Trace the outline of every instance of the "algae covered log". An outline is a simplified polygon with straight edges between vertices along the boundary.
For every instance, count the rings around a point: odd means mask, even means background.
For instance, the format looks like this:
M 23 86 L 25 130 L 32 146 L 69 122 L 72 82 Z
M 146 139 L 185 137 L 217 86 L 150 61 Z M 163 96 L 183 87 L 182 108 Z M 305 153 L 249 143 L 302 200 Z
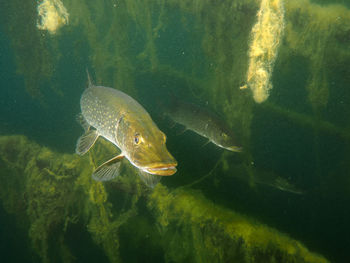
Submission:
M 138 198 L 138 194 L 133 195 L 131 199 L 131 207 L 123 208 L 123 212 L 113 215 L 110 204 L 107 200 L 107 194 L 103 184 L 91 181 L 91 172 L 94 167 L 93 162 L 88 158 L 80 158 L 76 155 L 70 154 L 59 154 L 31 142 L 23 136 L 2 136 L 0 140 L 0 162 L 3 168 L 0 173 L 1 181 L 1 197 L 3 205 L 9 213 L 13 213 L 19 218 L 19 224 L 26 222 L 28 234 L 33 248 L 44 262 L 56 262 L 55 258 L 59 255 L 61 262 L 71 262 L 75 257 L 66 243 L 72 225 L 83 224 L 83 232 L 87 231 L 98 246 L 103 248 L 105 256 L 112 262 L 119 262 L 118 239 L 117 230 L 124 221 L 134 214 L 134 205 Z M 82 246 L 90 244 L 80 240 Z
M 119 186 L 118 190 L 92 180 L 90 175 L 95 166 L 89 157 L 79 159 L 76 155 L 56 153 L 45 147 L 41 147 L 22 136 L 1 136 L 0 141 L 0 162 L 3 168 L 0 173 L 1 182 L 0 193 L 2 204 L 8 212 L 19 216 L 28 223 L 28 231 L 33 247 L 44 262 L 55 262 L 58 254 L 63 262 L 74 262 L 74 258 L 80 257 L 68 241 L 74 237 L 69 230 L 73 225 L 81 225 L 94 243 L 103 250 L 109 262 L 123 262 L 123 242 L 129 242 L 137 237 L 129 236 L 120 240 L 119 235 L 121 228 L 132 228 L 139 225 L 159 232 L 150 236 L 158 239 L 148 241 L 161 247 L 163 259 L 167 262 L 228 262 L 232 261 L 247 262 L 328 262 L 321 256 L 310 252 L 299 242 L 271 228 L 230 210 L 221 207 L 206 199 L 201 193 L 190 190 L 176 190 L 171 192 L 164 185 L 158 185 L 153 192 L 142 186 L 130 168 L 125 169 L 125 176 L 121 176 L 119 181 L 109 183 Z M 139 215 L 147 207 L 149 217 L 159 228 L 136 223 Z M 111 195 L 119 194 L 118 203 L 113 202 Z M 120 206 L 120 199 L 124 200 L 125 206 Z M 26 207 L 25 212 L 16 206 Z M 21 204 L 15 201 L 17 199 L 23 200 Z M 15 182 L 21 182 L 18 187 Z M 145 218 L 140 216 L 141 222 Z
M 71 69 L 64 58 L 71 57 L 78 69 L 91 68 L 99 82 L 119 88 L 143 100 L 146 94 L 164 93 L 174 87 L 189 98 L 193 97 L 205 102 L 223 114 L 230 126 L 241 127 L 238 131 L 246 150 L 238 166 L 228 155 L 222 157 L 232 170 L 222 171 L 227 178 L 236 171 L 249 176 L 261 145 L 254 143 L 262 134 L 261 129 L 254 129 L 254 125 L 263 114 L 262 126 L 275 113 L 301 127 L 339 138 L 347 143 L 350 139 L 348 128 L 349 119 L 348 94 L 350 53 L 349 48 L 350 11 L 345 5 L 321 4 L 310 0 L 276 1 L 245 0 L 201 1 L 186 0 L 114 1 L 63 0 L 68 15 L 63 26 L 49 34 L 38 28 L 38 1 L 16 1 L 3 1 L 3 27 L 15 53 L 16 70 L 23 76 L 27 91 L 44 102 L 52 95 L 46 91 L 50 85 L 46 83 L 57 81 L 58 94 L 78 99 L 74 94 L 78 87 L 54 77 L 63 68 Z M 208 261 L 219 262 L 327 262 L 324 258 L 309 252 L 302 244 L 273 229 L 230 210 L 214 204 L 203 188 L 203 193 L 187 190 L 172 191 L 161 185 L 151 194 L 137 178 L 130 167 L 125 168 L 124 176 L 107 184 L 92 181 L 90 176 L 96 165 L 106 158 L 106 147 L 100 143 L 92 154 L 81 159 L 71 154 L 58 154 L 21 136 L 0 137 L 0 196 L 5 210 L 16 215 L 32 242 L 33 248 L 45 262 L 58 261 L 71 262 L 82 256 L 68 240 L 74 240 L 74 231 L 85 237 L 78 243 L 88 251 L 101 250 L 99 261 L 121 262 L 127 260 L 125 255 L 129 244 L 140 252 L 144 243 L 159 251 L 160 258 L 170 262 Z M 262 3 L 283 3 L 284 7 L 283 18 L 277 20 L 278 29 L 273 29 L 267 18 L 260 23 L 268 28 L 272 42 L 259 42 L 264 36 L 263 31 L 255 30 L 260 37 L 254 42 L 252 31 L 259 20 L 256 16 Z M 261 101 L 267 98 L 269 87 L 274 86 L 268 101 L 256 106 L 250 93 L 238 87 L 247 82 L 252 88 L 257 80 L 261 81 L 264 93 Z M 348 168 L 347 155 L 340 150 L 329 166 L 335 167 L 342 163 Z M 339 170 L 327 174 L 327 181 L 342 185 L 331 177 L 332 173 L 345 174 L 348 170 Z M 88 51 L 82 64 L 79 56 L 82 42 Z M 195 174 L 193 170 L 183 172 L 182 178 L 194 179 Z M 326 184 L 317 172 L 308 175 L 318 177 L 317 183 Z M 315 160 L 321 143 L 315 138 Z M 71 137 L 65 126 L 55 133 L 64 133 Z M 304 110 L 310 107 L 319 119 Z M 265 140 L 262 148 L 273 151 Z M 64 44 L 74 42 L 68 51 Z M 273 13 L 280 14 L 281 4 Z M 252 48 L 251 43 L 257 43 L 259 48 Z M 270 126 L 269 133 L 278 132 Z M 260 57 L 265 64 L 258 65 Z M 127 230 L 137 234 L 131 236 Z M 289 162 L 294 164 L 293 156 Z
M 271 228 L 239 214 L 216 205 L 208 200 L 199 192 L 187 190 L 178 190 L 171 192 L 163 186 L 158 186 L 150 197 L 149 208 L 154 210 L 157 217 L 157 221 L 164 236 L 171 236 L 170 241 L 167 245 L 166 254 L 168 261 L 173 262 L 185 262 L 187 258 L 192 262 L 299 262 L 313 262 L 317 263 L 328 262 L 326 259 L 319 255 L 311 253 L 299 242 Z

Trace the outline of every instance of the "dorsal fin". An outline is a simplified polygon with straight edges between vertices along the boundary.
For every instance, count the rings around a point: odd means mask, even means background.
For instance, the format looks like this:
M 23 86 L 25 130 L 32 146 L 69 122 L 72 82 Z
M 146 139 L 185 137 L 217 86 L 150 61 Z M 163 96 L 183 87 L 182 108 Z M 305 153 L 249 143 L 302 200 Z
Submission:
M 93 87 L 94 86 L 91 80 L 91 78 L 87 67 L 86 69 L 88 81 L 88 88 Z

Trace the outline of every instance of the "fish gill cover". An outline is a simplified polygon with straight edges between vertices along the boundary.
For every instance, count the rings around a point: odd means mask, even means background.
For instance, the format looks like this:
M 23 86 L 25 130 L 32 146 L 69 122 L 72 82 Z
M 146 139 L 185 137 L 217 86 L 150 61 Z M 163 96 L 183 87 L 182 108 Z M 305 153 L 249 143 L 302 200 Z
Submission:
M 197 262 L 209 258 L 217 261 L 268 262 L 328 262 L 325 258 L 308 251 L 302 243 L 335 262 L 341 262 L 349 258 L 346 248 L 348 238 L 349 164 L 350 81 L 348 71 L 350 67 L 350 9 L 342 4 L 305 0 L 286 1 L 228 0 L 218 2 L 181 0 L 117 1 L 60 0 L 68 15 L 61 20 L 61 27 L 38 28 L 38 6 L 45 1 L 0 1 L 1 27 L 12 49 L 18 82 L 14 89 L 2 78 L 6 91 L 26 92 L 39 103 L 41 112 L 36 119 L 31 116 L 30 108 L 21 109 L 19 104 L 28 101 L 19 101 L 14 112 L 27 111 L 21 118 L 12 119 L 15 113 L 2 114 L 5 133 L 22 133 L 36 141 L 20 136 L 2 136 L 0 144 L 1 179 L 0 194 L 4 209 L 18 218 L 18 225 L 27 233 L 34 250 L 44 262 L 56 262 L 58 257 L 66 263 L 87 259 L 115 262 L 139 261 L 148 256 L 156 261 Z M 167 135 L 170 149 L 179 163 L 179 172 L 157 186 L 153 192 L 140 181 L 129 166 L 124 166 L 124 175 L 109 184 L 92 181 L 90 174 L 96 166 L 116 151 L 101 140 L 91 154 L 81 159 L 71 154 L 60 154 L 56 150 L 72 153 L 81 129 L 73 124 L 80 96 L 86 84 L 85 67 L 91 68 L 97 83 L 123 90 L 140 101 Z M 189 133 L 179 139 L 157 114 L 157 101 L 166 97 L 170 90 L 187 100 L 203 102 L 221 114 L 230 127 L 234 127 L 244 149 L 242 154 L 223 152 L 208 145 L 200 149 L 201 139 Z M 264 15 L 256 16 L 264 5 L 271 8 L 278 24 L 261 23 L 269 28 L 273 38 L 256 57 L 251 55 L 254 38 L 255 26 Z M 305 194 L 297 195 L 260 187 L 255 178 L 269 172 L 292 183 Z M 253 86 L 248 77 L 251 66 L 262 57 L 261 67 L 270 75 L 263 82 L 263 102 L 255 104 Z M 5 131 L 5 123 L 15 123 Z M 28 118 L 37 120 L 33 127 Z M 245 83 L 250 89 L 239 89 Z M 337 240 L 331 247 L 328 240 Z

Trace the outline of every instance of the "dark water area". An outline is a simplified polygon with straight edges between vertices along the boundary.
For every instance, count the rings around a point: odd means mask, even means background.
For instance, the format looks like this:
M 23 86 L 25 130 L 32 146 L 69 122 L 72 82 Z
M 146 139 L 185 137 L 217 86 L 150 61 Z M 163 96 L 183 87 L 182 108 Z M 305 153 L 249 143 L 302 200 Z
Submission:
M 16 73 L 13 50 L 10 49 L 8 38 L 2 33 L 0 39 L 1 47 L 1 85 L 3 94 L 0 105 L 1 109 L 1 121 L 2 125 L 1 130 L 1 134 L 24 134 L 36 141 L 41 141 L 42 144 L 63 152 L 74 152 L 75 139 L 66 135 L 74 133 L 78 135 L 79 126 L 72 116 L 74 112 L 79 113 L 79 97 L 86 84 L 85 69 L 81 68 L 77 73 L 77 67 L 73 66 L 76 61 L 68 60 L 73 56 L 68 52 L 64 51 L 72 48 L 68 47 L 61 47 L 66 55 L 62 60 L 63 65 L 57 67 L 63 71 L 56 73 L 52 82 L 43 84 L 47 86 L 53 85 L 65 91 L 66 95 L 62 96 L 58 94 L 53 90 L 45 89 L 45 94 L 42 95 L 47 98 L 44 103 L 31 97 L 25 89 L 23 78 Z M 72 87 L 78 87 L 74 90 Z
M 18 228 L 18 219 L 15 218 L 15 216 L 8 215 L 5 210 L 1 206 L 0 211 L 0 231 L 1 235 L 0 240 L 0 251 L 3 259 L 7 262 L 35 262 L 40 259 L 30 250 L 29 244 L 29 240 L 27 236 L 23 231 L 23 229 Z
M 253 55 L 254 32 L 252 28 L 256 21 L 260 1 L 237 1 L 217 3 L 190 3 L 186 1 L 150 1 L 147 6 L 136 1 L 101 2 L 94 5 L 82 0 L 77 2 L 64 0 L 70 21 L 52 32 L 38 28 L 37 12 L 28 11 L 29 22 L 19 21 L 24 27 L 16 33 L 11 24 L 11 12 L 16 13 L 15 5 L 0 3 L 4 19 L 0 19 L 0 136 L 0 193 L 0 252 L 4 262 L 215 262 L 267 262 L 349 262 L 350 230 L 350 114 L 350 48 L 350 6 L 348 1 L 305 0 L 294 2 L 283 1 L 284 24 L 277 45 L 261 45 L 255 52 L 271 47 L 269 55 Z M 87 69 L 94 84 L 116 88 L 135 98 L 151 116 L 154 122 L 167 138 L 166 147 L 178 163 L 176 175 L 164 177 L 154 189 L 142 183 L 137 170 L 128 160 L 123 160 L 122 177 L 103 183 L 92 181 L 89 177 L 96 166 L 107 160 L 104 156 L 120 153 L 116 147 L 104 148 L 108 141 L 99 144 L 82 158 L 75 154 L 77 139 L 84 132 L 75 118 L 80 111 L 80 97 L 88 84 Z M 165 115 L 174 98 L 208 109 L 231 127 L 244 151 L 237 153 L 220 147 Z M 272 88 L 262 103 L 254 92 L 254 75 L 247 74 L 254 61 L 271 75 L 268 81 Z M 23 147 L 20 139 L 8 143 L 6 135 L 23 135 L 40 146 L 30 145 L 21 152 L 17 147 Z M 43 63 L 40 67 L 31 69 L 25 66 L 28 59 L 34 59 L 34 63 Z M 193 204 L 201 205 L 206 212 L 200 216 Z M 35 32 L 30 39 L 26 39 L 25 28 Z M 13 150 L 15 158 L 9 158 Z M 36 2 L 31 9 L 37 10 Z M 269 62 L 270 56 L 277 56 Z

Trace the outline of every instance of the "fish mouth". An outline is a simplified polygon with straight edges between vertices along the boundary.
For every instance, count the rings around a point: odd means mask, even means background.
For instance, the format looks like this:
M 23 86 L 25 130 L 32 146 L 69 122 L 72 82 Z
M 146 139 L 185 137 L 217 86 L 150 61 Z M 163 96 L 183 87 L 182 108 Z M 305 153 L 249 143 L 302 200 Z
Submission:
M 229 147 L 225 147 L 226 149 L 234 152 L 242 152 L 243 151 L 243 147 L 237 146 L 231 146 Z
M 176 174 L 177 168 L 176 170 L 177 163 L 173 163 L 169 164 L 157 164 L 147 167 L 144 168 L 144 171 L 151 174 L 163 176 L 169 176 L 174 174 L 175 172 Z

